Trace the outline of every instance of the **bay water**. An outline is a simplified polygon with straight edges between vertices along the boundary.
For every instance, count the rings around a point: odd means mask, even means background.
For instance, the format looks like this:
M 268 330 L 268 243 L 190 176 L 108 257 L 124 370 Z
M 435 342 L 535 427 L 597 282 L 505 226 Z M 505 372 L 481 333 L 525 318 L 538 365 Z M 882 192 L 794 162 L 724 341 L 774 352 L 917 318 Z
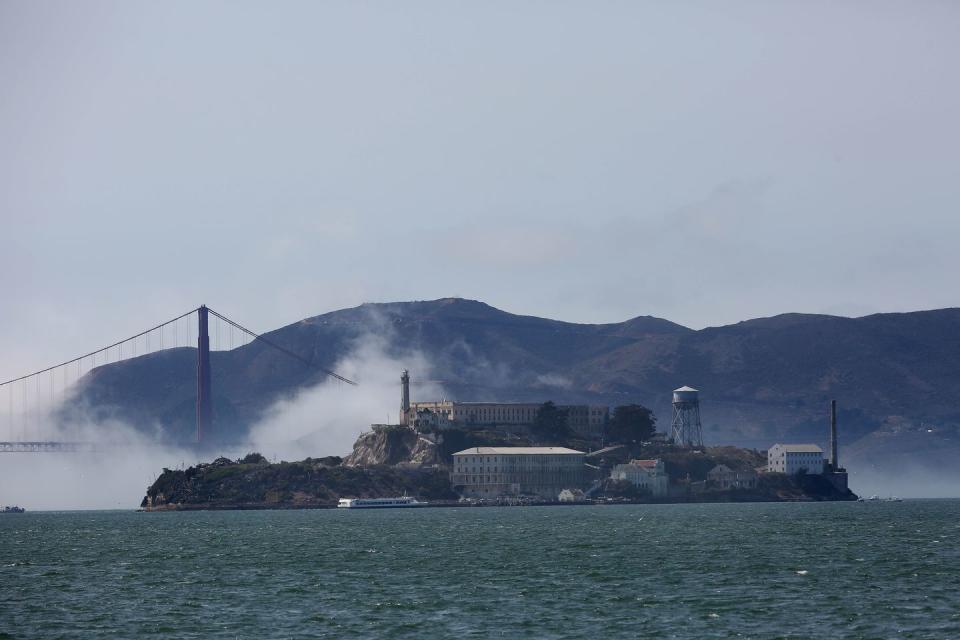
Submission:
M 607 506 L 136 513 L 131 511 L 0 514 L 0 638 L 637 638 L 960 638 L 960 500 L 915 501 L 872 503 L 637 505 Z

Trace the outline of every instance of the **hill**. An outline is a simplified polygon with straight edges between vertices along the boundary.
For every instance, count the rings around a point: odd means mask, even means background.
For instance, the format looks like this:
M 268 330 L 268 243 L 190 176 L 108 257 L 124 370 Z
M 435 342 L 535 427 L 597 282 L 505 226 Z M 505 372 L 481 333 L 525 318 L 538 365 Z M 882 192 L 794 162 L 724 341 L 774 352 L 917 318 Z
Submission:
M 916 434 L 910 449 L 923 452 L 928 425 L 936 428 L 936 448 L 956 447 L 960 409 L 960 309 L 870 315 L 859 319 L 798 313 L 750 320 L 732 325 L 693 330 L 662 319 L 644 316 L 613 324 L 579 324 L 508 313 L 476 301 L 452 298 L 432 301 L 369 304 L 312 317 L 268 333 L 269 339 L 323 367 L 332 368 L 369 336 L 376 335 L 388 355 L 399 360 L 416 351 L 430 363 L 431 377 L 442 380 L 446 397 L 468 400 L 587 402 L 615 405 L 636 401 L 654 409 L 664 429 L 669 421 L 670 390 L 686 383 L 701 389 L 702 412 L 707 443 L 764 447 L 781 438 L 826 443 L 826 408 L 829 398 L 839 399 L 842 444 L 863 440 L 859 455 L 871 456 L 871 446 L 883 447 L 891 438 L 867 437 L 893 427 Z M 78 401 L 97 415 L 118 417 L 153 430 L 158 424 L 168 440 L 188 440 L 193 431 L 195 350 L 175 349 L 98 368 L 88 376 Z M 217 438 L 239 441 L 273 401 L 322 381 L 322 373 L 257 342 L 231 351 L 212 353 Z

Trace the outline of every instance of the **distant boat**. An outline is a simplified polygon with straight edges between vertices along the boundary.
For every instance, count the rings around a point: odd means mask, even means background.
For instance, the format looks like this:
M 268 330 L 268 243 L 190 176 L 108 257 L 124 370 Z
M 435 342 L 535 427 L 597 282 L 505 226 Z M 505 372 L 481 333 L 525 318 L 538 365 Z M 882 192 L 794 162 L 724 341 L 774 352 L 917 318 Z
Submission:
M 374 498 L 370 499 L 350 498 L 340 498 L 337 507 L 349 509 L 376 508 L 392 508 L 415 507 L 426 506 L 428 502 L 421 502 L 411 497 L 398 497 L 394 498 Z
M 21 507 L 17 506 L 4 506 L 0 513 L 24 513 L 25 509 Z

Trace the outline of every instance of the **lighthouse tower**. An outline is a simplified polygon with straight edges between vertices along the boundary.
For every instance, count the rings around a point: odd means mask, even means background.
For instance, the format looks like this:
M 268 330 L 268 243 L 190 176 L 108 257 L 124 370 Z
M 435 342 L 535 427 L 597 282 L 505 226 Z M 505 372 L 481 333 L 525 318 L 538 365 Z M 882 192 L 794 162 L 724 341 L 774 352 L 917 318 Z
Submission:
M 403 370 L 401 377 L 401 404 L 399 422 L 402 425 L 409 425 L 408 418 L 410 407 L 410 392 L 409 390 L 410 378 L 408 370 Z

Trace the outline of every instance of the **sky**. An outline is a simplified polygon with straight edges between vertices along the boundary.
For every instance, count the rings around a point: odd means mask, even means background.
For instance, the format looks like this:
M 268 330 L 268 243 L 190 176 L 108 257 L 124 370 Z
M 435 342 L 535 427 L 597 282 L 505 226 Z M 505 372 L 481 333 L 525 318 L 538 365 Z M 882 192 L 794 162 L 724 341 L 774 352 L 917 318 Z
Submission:
M 328 2 L 0 2 L 0 378 L 5 379 L 84 353 L 206 303 L 257 331 L 269 330 L 316 314 L 368 302 L 467 296 L 513 312 L 580 322 L 615 322 L 639 315 L 656 315 L 696 328 L 793 311 L 850 315 L 957 306 L 956 273 L 960 272 L 960 82 L 960 4 L 953 2 Z

